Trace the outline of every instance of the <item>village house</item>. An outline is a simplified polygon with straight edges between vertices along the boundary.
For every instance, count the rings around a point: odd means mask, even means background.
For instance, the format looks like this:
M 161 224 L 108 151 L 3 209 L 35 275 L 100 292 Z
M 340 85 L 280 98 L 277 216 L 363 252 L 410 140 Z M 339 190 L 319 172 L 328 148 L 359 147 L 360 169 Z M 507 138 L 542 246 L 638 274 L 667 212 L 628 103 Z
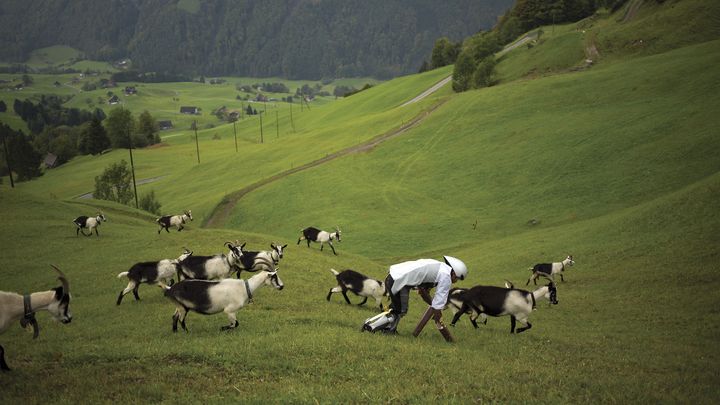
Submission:
M 198 115 L 200 114 L 199 109 L 198 107 L 192 106 L 181 106 L 180 109 L 180 113 L 185 114 Z

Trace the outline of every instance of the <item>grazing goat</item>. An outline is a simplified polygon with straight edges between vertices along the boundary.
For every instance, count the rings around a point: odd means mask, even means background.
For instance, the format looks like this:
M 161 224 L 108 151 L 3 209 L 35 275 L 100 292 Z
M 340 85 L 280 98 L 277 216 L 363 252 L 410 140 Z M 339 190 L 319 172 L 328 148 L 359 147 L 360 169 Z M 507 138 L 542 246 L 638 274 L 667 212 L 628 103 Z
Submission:
M 150 284 L 157 284 L 163 289 L 169 288 L 167 283 L 171 284 L 175 275 L 180 273 L 179 262 L 192 255 L 193 252 L 185 248 L 183 254 L 176 259 L 164 259 L 159 261 L 135 263 L 128 271 L 119 273 L 117 278 L 127 277 L 129 280 L 127 287 L 119 293 L 116 304 L 120 305 L 122 300 L 125 295 L 132 291 L 136 300 L 140 300 L 138 293 L 139 286 L 143 283 Z
M 84 236 L 91 236 L 94 229 L 96 236 L 100 237 L 99 236 L 97 227 L 98 228 L 103 221 L 107 221 L 106 217 L 101 213 L 99 211 L 95 217 L 80 216 L 73 220 L 73 223 L 77 226 L 76 235 L 77 237 L 81 231 Z M 84 230 L 81 230 L 85 228 L 89 228 L 89 234 L 85 234 Z
M 177 227 L 178 231 L 182 231 L 184 229 L 184 225 L 188 220 L 193 221 L 191 210 L 187 210 L 181 215 L 166 216 L 162 216 L 156 219 L 156 221 L 160 227 L 158 231 L 158 235 L 164 228 L 169 234 L 169 228 L 173 226 Z
M 227 314 L 230 324 L 221 328 L 221 330 L 235 329 L 238 325 L 236 312 L 252 301 L 254 295 L 258 288 L 264 285 L 272 285 L 275 289 L 282 290 L 284 285 L 274 268 L 272 272 L 265 270 L 246 280 L 234 279 L 225 279 L 218 281 L 196 280 L 184 280 L 174 285 L 164 293 L 177 307 L 173 317 L 173 332 L 177 332 L 177 324 L 179 320 L 183 330 L 188 331 L 185 321 L 188 312 L 193 311 L 201 314 L 208 315 L 223 312 Z
M 533 273 L 526 283 L 526 287 L 531 280 L 537 285 L 537 278 L 541 276 L 548 278 L 550 281 L 554 282 L 554 274 L 560 274 L 561 281 L 565 282 L 562 274 L 567 266 L 573 266 L 574 263 L 572 255 L 568 255 L 562 262 L 546 263 L 537 264 L 528 269 Z
M 334 268 L 329 270 L 335 275 L 338 285 L 330 289 L 326 298 L 329 302 L 333 293 L 341 292 L 347 303 L 352 304 L 347 295 L 348 290 L 359 296 L 364 297 L 363 301 L 357 305 L 361 306 L 365 304 L 369 297 L 375 298 L 376 304 L 380 307 L 381 311 L 384 310 L 382 302 L 383 296 L 387 295 L 384 282 L 369 278 L 362 274 L 353 270 L 348 269 L 338 273 Z
M 335 227 L 335 232 L 329 233 L 313 227 L 309 227 L 302 230 L 302 234 L 299 238 L 297 242 L 298 246 L 302 240 L 307 240 L 307 246 L 309 247 L 311 241 L 320 243 L 321 249 L 320 247 L 321 252 L 323 249 L 324 243 L 328 243 L 330 246 L 334 254 L 337 255 L 331 240 L 337 239 L 339 243 L 341 240 L 341 232 L 338 226 Z
M 516 329 L 518 334 L 531 328 L 532 324 L 528 321 L 528 317 L 536 305 L 538 299 L 547 298 L 551 304 L 558 304 L 557 297 L 557 290 L 553 282 L 532 292 L 515 289 L 511 283 L 506 284 L 507 288 L 491 286 L 476 286 L 451 298 L 455 306 L 459 304 L 460 308 L 453 318 L 451 325 L 455 325 L 457 321 L 464 313 L 472 311 L 471 319 L 476 318 L 480 313 L 495 317 L 510 315 L 511 319 L 511 333 L 515 333 L 516 320 L 527 326 Z M 478 324 L 472 323 L 476 328 Z
M 266 261 L 271 261 L 276 267 L 279 263 L 279 259 L 283 257 L 283 250 L 288 245 L 277 245 L 274 243 L 270 244 L 272 250 L 268 251 L 247 251 L 243 250 L 245 243 L 244 243 L 239 247 L 242 252 L 242 256 L 240 259 L 240 266 L 236 267 L 237 271 L 236 275 L 239 280 L 242 269 L 251 272 L 255 272 L 259 270 L 267 269 Z M 237 240 L 235 244 L 236 247 L 239 242 Z
M 0 335 L 15 321 L 19 320 L 22 327 L 32 326 L 34 331 L 33 338 L 37 338 L 39 334 L 39 327 L 35 318 L 35 312 L 43 310 L 47 310 L 55 320 L 65 323 L 71 322 L 72 318 L 69 308 L 70 297 L 69 290 L 69 283 L 65 275 L 56 266 L 51 265 L 57 272 L 62 286 L 46 291 L 22 295 L 14 293 L 0 291 Z M 5 360 L 4 349 L 0 344 L 0 370 L 6 371 L 10 370 Z
M 243 253 L 241 249 L 230 242 L 226 242 L 225 246 L 229 248 L 229 255 L 219 254 L 211 256 L 190 256 L 179 262 L 180 270 L 178 274 L 178 278 L 201 279 L 201 280 L 220 279 L 229 277 L 235 271 L 241 270 L 241 260 Z

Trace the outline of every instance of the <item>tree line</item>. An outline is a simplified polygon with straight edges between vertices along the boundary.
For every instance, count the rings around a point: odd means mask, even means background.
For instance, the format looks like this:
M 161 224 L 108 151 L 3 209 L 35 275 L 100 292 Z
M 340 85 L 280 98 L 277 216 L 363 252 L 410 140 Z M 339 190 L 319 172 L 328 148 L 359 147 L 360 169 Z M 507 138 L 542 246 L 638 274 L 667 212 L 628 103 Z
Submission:
M 574 22 L 590 16 L 602 7 L 617 10 L 629 0 L 516 0 L 514 4 L 499 20 L 491 30 L 479 32 L 456 43 L 444 36 L 436 40 L 432 49 L 429 62 L 425 59 L 420 66 L 419 72 L 454 64 L 452 87 L 454 91 L 460 92 L 475 88 L 487 87 L 495 84 L 495 67 L 497 63 L 494 55 L 507 44 L 515 40 L 519 35 L 544 25 Z M 660 3 L 665 0 L 655 0 Z
M 433 46 L 434 39 L 443 36 L 458 40 L 480 30 L 492 27 L 498 16 L 510 7 L 514 0 L 449 0 L 443 1 L 419 0 L 349 1 L 344 0 L 300 1 L 296 0 L 254 1 L 219 0 L 201 2 L 196 13 L 179 8 L 176 0 L 139 1 L 73 0 L 73 7 L 67 7 L 66 1 L 34 0 L 29 7 L 26 0 L 4 0 L 0 12 L 0 35 L 3 39 L 0 60 L 23 63 L 34 49 L 60 44 L 75 47 L 90 59 L 112 61 L 130 57 L 133 67 L 145 72 L 164 72 L 189 76 L 243 76 L 317 80 L 322 78 L 371 76 L 384 79 L 413 72 Z
M 38 103 L 34 103 L 30 100 L 15 100 L 14 105 L 15 112 L 27 123 L 30 130 L 30 134 L 15 130 L 4 124 L 0 127 L 0 136 L 7 144 L 8 154 L 2 153 L 0 157 L 0 176 L 9 175 L 8 162 L 19 181 L 29 180 L 42 174 L 41 163 L 49 152 L 57 157 L 56 165 L 60 165 L 79 155 L 96 155 L 112 148 L 136 148 L 148 146 L 160 142 L 159 129 L 155 119 L 147 110 L 134 117 L 129 110 L 118 108 L 114 109 L 106 116 L 103 110 L 88 111 L 61 107 L 62 98 L 54 96 L 42 96 Z

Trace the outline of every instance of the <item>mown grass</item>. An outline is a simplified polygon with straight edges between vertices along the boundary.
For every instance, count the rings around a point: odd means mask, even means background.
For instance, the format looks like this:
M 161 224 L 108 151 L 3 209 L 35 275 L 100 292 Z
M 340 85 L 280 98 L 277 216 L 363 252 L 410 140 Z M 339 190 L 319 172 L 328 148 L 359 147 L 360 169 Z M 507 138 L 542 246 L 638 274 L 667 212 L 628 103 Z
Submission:
M 1 336 L 13 372 L 1 375 L 0 398 L 15 402 L 228 402 L 372 402 L 715 403 L 718 395 L 718 304 L 720 167 L 715 113 L 720 105 L 717 71 L 719 40 L 566 75 L 555 75 L 457 95 L 443 91 L 437 96 L 447 101 L 418 127 L 365 153 L 350 156 L 259 189 L 241 200 L 226 229 L 201 229 L 197 218 L 184 232 L 158 235 L 151 215 L 111 203 L 70 199 L 88 184 L 87 177 L 124 153 L 79 161 L 11 191 L 6 181 L 0 188 L 3 290 L 26 292 L 56 285 L 49 263 L 57 264 L 71 277 L 74 321 L 61 326 L 40 313 L 41 335 L 37 341 L 15 326 Z M 464 319 L 452 330 L 457 342 L 449 346 L 430 325 L 418 339 L 410 334 L 425 305 L 413 294 L 409 312 L 395 338 L 358 332 L 363 320 L 377 311 L 345 304 L 339 296 L 324 300 L 334 281 L 328 268 L 351 268 L 382 279 L 389 264 L 400 260 L 453 254 L 467 262 L 471 274 L 458 286 L 499 285 L 507 279 L 522 287 L 533 263 L 560 259 L 569 252 L 577 261 L 559 285 L 559 306 L 550 307 L 543 301 L 531 316 L 532 330 L 510 336 L 508 318 L 491 319 L 477 331 Z M 207 162 L 192 164 L 194 146 L 186 134 L 174 138 L 169 147 L 137 152 L 145 175 L 167 172 L 168 162 L 174 162 L 161 196 L 175 196 L 172 206 L 209 206 L 224 190 L 233 191 L 290 163 L 357 142 L 439 102 L 437 97 L 406 110 L 393 108 L 444 76 L 444 70 L 394 81 L 301 115 L 297 133 L 260 146 L 246 139 L 240 161 L 224 132 L 219 141 L 209 141 Z M 177 256 L 185 245 L 199 254 L 219 253 L 225 240 L 247 241 L 250 249 L 266 248 L 271 241 L 289 244 L 279 272 L 287 287 L 282 291 L 260 290 L 253 305 L 239 311 L 240 329 L 223 334 L 224 316 L 188 316 L 189 333 L 171 333 L 172 307 L 154 287 L 142 286 L 140 303 L 128 296 L 119 308 L 114 301 L 125 283 L 115 277 L 135 262 Z M 331 227 L 337 223 L 344 231 L 337 255 L 294 244 L 301 226 Z M 101 209 L 108 217 L 97 238 L 76 237 L 71 219 Z M 192 186 L 214 190 L 201 196 Z

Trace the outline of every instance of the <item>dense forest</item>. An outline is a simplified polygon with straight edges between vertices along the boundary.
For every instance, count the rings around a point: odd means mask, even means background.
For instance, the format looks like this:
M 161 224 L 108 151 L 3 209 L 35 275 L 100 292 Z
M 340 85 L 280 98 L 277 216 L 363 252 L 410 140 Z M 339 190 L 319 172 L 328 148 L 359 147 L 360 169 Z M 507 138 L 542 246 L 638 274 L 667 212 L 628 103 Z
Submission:
M 7 62 L 24 62 L 32 50 L 54 45 L 67 45 L 82 51 L 87 58 L 108 61 L 129 57 L 138 70 L 199 75 L 238 75 L 258 77 L 278 76 L 293 79 L 314 79 L 338 77 L 369 76 L 388 78 L 417 71 L 430 52 L 436 39 L 442 37 L 457 41 L 481 30 L 490 29 L 513 4 L 514 0 L 378 0 L 356 1 L 334 0 L 209 0 L 3 0 L 0 4 L 0 34 L 3 39 L 0 60 Z

